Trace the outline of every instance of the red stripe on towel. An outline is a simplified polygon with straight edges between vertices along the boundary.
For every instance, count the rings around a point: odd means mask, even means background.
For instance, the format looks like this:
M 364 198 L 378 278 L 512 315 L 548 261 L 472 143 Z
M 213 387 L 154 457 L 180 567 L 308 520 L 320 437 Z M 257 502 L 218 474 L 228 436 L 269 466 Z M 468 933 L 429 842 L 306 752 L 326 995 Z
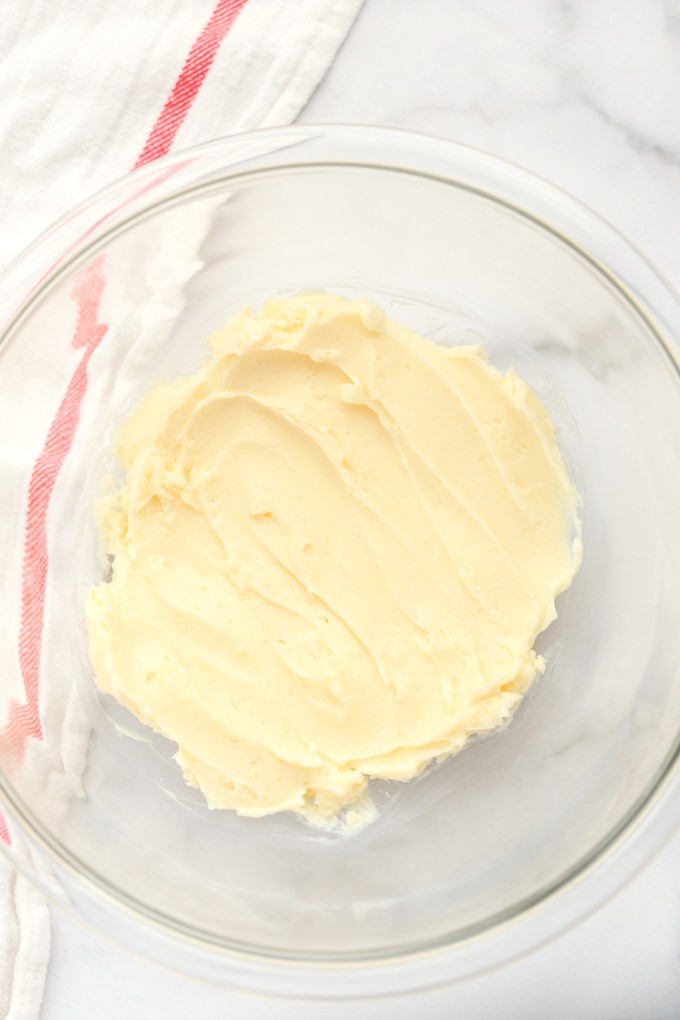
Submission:
M 170 150 L 179 129 L 186 117 L 216 56 L 221 43 L 247 0 L 219 0 L 209 20 L 193 45 L 171 92 L 153 127 L 135 164 L 138 167 L 167 154 Z
M 103 260 L 100 256 L 90 265 L 73 290 L 77 309 L 77 323 L 71 346 L 84 352 L 64 394 L 41 451 L 33 467 L 29 485 L 21 595 L 21 613 L 19 639 L 19 661 L 26 697 L 26 706 L 12 704 L 5 738 L 20 756 L 27 736 L 42 737 L 42 731 L 39 714 L 38 697 L 48 558 L 47 529 L 47 514 L 56 479 L 73 442 L 80 417 L 80 410 L 87 386 L 87 370 L 90 357 L 109 328 L 99 322 L 99 309 L 104 287 Z

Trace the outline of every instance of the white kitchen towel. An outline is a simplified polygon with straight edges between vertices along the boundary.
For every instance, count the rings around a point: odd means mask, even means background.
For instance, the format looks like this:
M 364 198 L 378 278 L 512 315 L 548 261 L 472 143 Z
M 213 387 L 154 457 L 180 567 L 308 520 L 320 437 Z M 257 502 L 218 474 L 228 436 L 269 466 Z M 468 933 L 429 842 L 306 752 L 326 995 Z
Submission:
M 44 983 L 50 950 L 50 918 L 47 904 L 42 894 L 21 874 L 20 875 L 3 857 L 0 861 L 0 962 L 2 977 L 0 992 L 0 1016 L 12 1020 L 32 1020 L 38 1016 L 43 996 Z
M 219 0 L 87 0 L 60 0 L 21 0 L 4 5 L 0 39 L 0 268 L 43 229 L 75 203 L 130 170 L 134 163 L 225 134 L 290 123 L 307 101 L 332 60 L 361 5 L 361 0 Z
M 0 152 L 0 269 L 40 232 L 77 202 L 123 174 L 170 151 L 233 132 L 290 123 L 304 105 L 328 67 L 361 6 L 362 0 L 165 0 L 64 0 L 56 5 L 47 0 L 22 0 L 5 8 L 0 31 Z M 49 916 L 43 897 L 0 856 L 0 1016 L 12 1020 L 34 1020 L 39 1014 L 49 953 Z M 63 730 L 64 756 L 76 761 L 85 741 L 69 711 L 52 705 L 53 719 Z M 0 817 L 0 840 L 18 846 L 22 836 Z

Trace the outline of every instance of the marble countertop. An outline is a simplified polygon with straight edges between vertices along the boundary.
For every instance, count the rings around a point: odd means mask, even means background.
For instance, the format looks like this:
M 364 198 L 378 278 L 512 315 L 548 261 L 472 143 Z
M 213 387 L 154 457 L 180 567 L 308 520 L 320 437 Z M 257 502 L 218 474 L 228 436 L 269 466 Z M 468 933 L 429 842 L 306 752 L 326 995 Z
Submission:
M 331 70 L 302 115 L 301 121 L 378 123 L 430 132 L 476 146 L 514 161 L 556 183 L 598 211 L 630 239 L 680 288 L 680 119 L 676 113 L 680 84 L 680 2 L 674 0 L 515 0 L 368 0 Z M 59 914 L 54 917 L 53 949 L 43 1011 L 44 1020 L 82 1018 L 144 1020 L 223 1020 L 299 1020 L 347 1018 L 405 1020 L 418 1016 L 437 1020 L 464 1014 L 470 1020 L 670 1020 L 680 1015 L 680 833 L 632 883 L 592 917 L 526 959 L 457 986 L 403 999 L 344 1005 L 278 1002 L 202 987 L 123 953 Z

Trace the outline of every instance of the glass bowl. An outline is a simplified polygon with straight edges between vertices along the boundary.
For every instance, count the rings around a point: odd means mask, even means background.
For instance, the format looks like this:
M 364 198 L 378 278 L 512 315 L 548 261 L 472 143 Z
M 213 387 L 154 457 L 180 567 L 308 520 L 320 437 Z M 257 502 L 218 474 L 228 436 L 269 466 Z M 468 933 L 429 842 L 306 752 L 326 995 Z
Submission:
M 609 226 L 561 192 L 511 165 L 456 144 L 381 128 L 304 127 L 241 135 L 168 157 L 130 175 L 75 210 L 27 251 L 0 281 L 0 495 L 5 536 L 1 556 L 1 790 L 8 821 L 8 854 L 50 897 L 112 938 L 163 963 L 213 981 L 272 993 L 331 997 L 390 994 L 459 979 L 524 953 L 601 903 L 659 847 L 680 817 L 677 761 L 680 712 L 680 376 L 671 346 L 680 334 L 680 308 L 674 295 L 645 260 Z M 539 640 L 548 668 L 505 731 L 481 740 L 409 784 L 374 783 L 378 817 L 363 829 L 343 836 L 317 831 L 292 814 L 254 820 L 205 808 L 201 795 L 184 784 L 170 743 L 152 734 L 94 686 L 83 624 L 83 594 L 105 571 L 92 509 L 111 464 L 110 446 L 116 425 L 151 381 L 191 371 L 202 357 L 203 339 L 245 304 L 257 306 L 270 295 L 310 288 L 373 298 L 394 318 L 442 344 L 482 342 L 499 368 L 514 366 L 547 403 L 583 497 L 584 563 L 570 590 L 558 600 L 558 620 Z

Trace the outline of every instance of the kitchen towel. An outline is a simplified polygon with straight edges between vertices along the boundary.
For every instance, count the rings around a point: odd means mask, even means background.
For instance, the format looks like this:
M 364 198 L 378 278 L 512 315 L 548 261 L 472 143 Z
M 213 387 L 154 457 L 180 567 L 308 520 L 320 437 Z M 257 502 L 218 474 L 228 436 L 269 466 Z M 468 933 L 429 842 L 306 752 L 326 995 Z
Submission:
M 6 6 L 0 31 L 0 147 L 0 269 L 9 263 L 36 235 L 76 203 L 130 170 L 175 150 L 229 133 L 282 125 L 294 120 L 329 66 L 359 10 L 362 0 L 135 0 L 94 0 L 86 4 L 73 0 L 22 0 Z M 50 945 L 49 911 L 41 894 L 0 855 L 0 1016 L 9 1020 L 33 1020 L 39 1016 Z M 68 711 L 51 705 L 72 761 L 82 754 L 87 737 Z M 0 818 L 0 841 L 19 847 L 22 838 L 7 819 Z M 44 513 L 49 515 L 49 494 L 44 499 Z

